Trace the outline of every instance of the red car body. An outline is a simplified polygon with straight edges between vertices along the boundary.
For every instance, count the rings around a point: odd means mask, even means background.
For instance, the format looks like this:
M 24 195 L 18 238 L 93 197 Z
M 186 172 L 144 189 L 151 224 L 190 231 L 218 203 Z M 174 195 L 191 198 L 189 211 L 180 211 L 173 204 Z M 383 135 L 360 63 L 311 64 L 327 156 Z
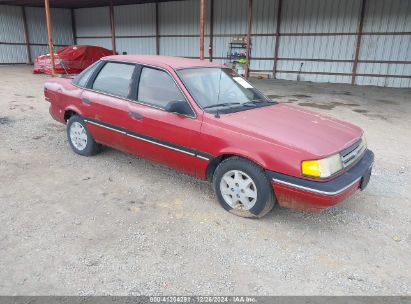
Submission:
M 373 153 L 365 148 L 354 162 L 334 176 L 326 179 L 318 179 L 302 176 L 301 165 L 302 160 L 320 159 L 345 150 L 353 150 L 364 132 L 360 128 L 349 123 L 281 103 L 266 107 L 252 109 L 218 116 L 203 111 L 190 94 L 176 72 L 177 69 L 192 67 L 222 67 L 218 64 L 196 60 L 157 56 L 126 56 L 107 56 L 102 60 L 128 62 L 157 68 L 168 72 L 184 94 L 195 114 L 193 118 L 174 114 L 141 103 L 82 88 L 74 84 L 71 79 L 57 78 L 49 79 L 45 85 L 45 97 L 50 103 L 50 114 L 56 120 L 62 123 L 66 123 L 68 113 L 74 112 L 83 117 L 96 142 L 166 165 L 201 179 L 207 179 L 219 161 L 226 156 L 236 155 L 253 161 L 262 167 L 271 181 L 275 196 L 279 205 L 301 210 L 320 211 L 343 200 L 368 182 L 374 158 Z M 135 112 L 143 114 L 144 120 L 128 115 Z

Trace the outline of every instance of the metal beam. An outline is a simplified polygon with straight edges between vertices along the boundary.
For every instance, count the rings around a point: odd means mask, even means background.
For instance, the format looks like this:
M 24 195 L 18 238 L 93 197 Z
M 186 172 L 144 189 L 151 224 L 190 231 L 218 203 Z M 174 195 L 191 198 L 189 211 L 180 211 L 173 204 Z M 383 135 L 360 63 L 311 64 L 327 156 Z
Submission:
M 50 8 L 49 4 L 49 0 L 45 0 L 44 3 L 45 7 L 46 21 L 47 26 L 48 42 L 49 49 L 50 53 L 51 63 L 51 75 L 54 76 L 55 74 L 55 65 L 54 50 L 52 33 L 51 22 Z
M 274 56 L 273 73 L 273 78 L 276 79 L 276 75 L 278 62 L 279 46 L 280 41 L 281 21 L 282 1 L 283 0 L 278 0 L 277 15 L 276 33 L 275 44 Z
M 114 10 L 113 4 L 111 3 L 109 7 L 110 19 L 111 33 L 112 47 L 113 53 L 115 56 L 116 52 L 116 44 L 115 27 Z
M 73 38 L 73 44 L 76 45 L 77 43 L 77 38 L 76 25 L 74 9 L 71 9 L 71 22 Z
M 274 37 L 278 36 L 284 37 L 288 36 L 289 37 L 297 36 L 301 37 L 318 36 L 356 36 L 358 33 L 282 33 L 278 35 L 275 33 L 252 33 L 250 37 Z M 362 36 L 386 35 L 399 36 L 410 36 L 411 32 L 394 32 L 390 33 L 386 32 L 362 32 Z M 201 36 L 198 34 L 163 34 L 158 37 L 180 38 L 178 37 L 193 38 L 197 38 Z M 154 34 L 150 35 L 116 35 L 117 38 L 154 38 L 157 36 Z M 212 37 L 225 37 L 242 36 L 246 36 L 246 33 L 238 33 L 222 34 L 218 34 L 214 33 Z M 76 38 L 111 38 L 111 36 L 100 35 L 98 36 L 79 36 Z M 205 34 L 204 36 L 209 38 L 210 34 Z
M 252 0 L 248 0 L 248 19 L 247 32 L 246 58 L 245 73 L 245 77 L 247 80 L 249 76 L 250 62 L 250 56 L 251 40 L 252 20 L 252 16 L 253 12 L 252 10 L 253 2 Z
M 351 84 L 355 85 L 356 79 L 357 69 L 359 56 L 361 45 L 361 41 L 363 28 L 364 18 L 365 14 L 366 0 L 362 0 L 362 2 L 360 16 L 357 33 L 356 46 L 354 61 L 353 66 L 352 75 L 352 79 Z
M 200 0 L 200 60 L 204 60 L 204 34 L 205 16 L 205 0 Z
M 30 44 L 28 29 L 26 14 L 25 7 L 22 7 L 22 16 L 24 29 L 25 39 L 25 43 L 27 51 L 27 59 L 29 64 L 32 64 L 32 60 Z
M 159 4 L 157 1 L 155 4 L 155 24 L 156 36 L 155 34 L 156 42 L 156 55 L 159 55 L 160 53 L 160 41 L 159 24 Z
M 209 61 L 212 62 L 213 60 L 213 48 L 214 48 L 213 44 L 214 34 L 214 0 L 210 0 L 210 23 L 209 48 Z

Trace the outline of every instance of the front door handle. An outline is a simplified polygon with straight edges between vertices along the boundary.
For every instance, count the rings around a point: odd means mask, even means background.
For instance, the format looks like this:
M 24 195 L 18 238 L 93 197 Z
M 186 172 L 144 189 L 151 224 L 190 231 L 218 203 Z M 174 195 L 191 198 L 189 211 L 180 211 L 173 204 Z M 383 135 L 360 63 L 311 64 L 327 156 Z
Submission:
M 83 103 L 88 104 L 92 103 L 91 102 L 90 99 L 89 99 L 85 97 L 83 98 L 82 99 Z
M 141 114 L 137 112 L 129 112 L 128 115 L 133 118 L 140 120 L 144 118 L 145 117 Z

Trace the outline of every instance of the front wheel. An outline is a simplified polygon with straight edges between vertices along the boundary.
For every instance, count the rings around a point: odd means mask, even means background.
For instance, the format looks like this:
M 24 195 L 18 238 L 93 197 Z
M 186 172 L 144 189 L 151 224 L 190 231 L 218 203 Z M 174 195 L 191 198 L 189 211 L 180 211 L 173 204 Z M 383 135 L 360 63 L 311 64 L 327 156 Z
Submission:
M 275 199 L 272 187 L 264 171 L 261 167 L 250 161 L 239 157 L 232 157 L 225 160 L 219 164 L 214 173 L 213 180 L 213 187 L 219 201 L 223 208 L 232 213 L 238 216 L 245 217 L 261 217 L 268 213 L 273 207 L 275 203 Z
M 90 156 L 98 153 L 101 149 L 101 145 L 95 142 L 95 141 L 89 132 L 83 119 L 76 115 L 70 117 L 67 123 L 67 135 L 69 143 L 74 152 L 81 155 L 86 156 Z

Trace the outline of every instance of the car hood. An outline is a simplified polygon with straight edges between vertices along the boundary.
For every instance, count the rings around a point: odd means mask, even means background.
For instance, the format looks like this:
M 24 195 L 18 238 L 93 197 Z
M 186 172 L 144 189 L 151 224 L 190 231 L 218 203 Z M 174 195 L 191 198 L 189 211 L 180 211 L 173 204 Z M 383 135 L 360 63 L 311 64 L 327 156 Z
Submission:
M 219 119 L 225 126 L 239 132 L 259 138 L 266 141 L 311 153 L 315 157 L 321 158 L 339 152 L 352 144 L 361 137 L 363 132 L 361 128 L 349 123 L 292 106 L 279 103 L 275 105 L 257 108 L 239 112 L 221 115 Z

